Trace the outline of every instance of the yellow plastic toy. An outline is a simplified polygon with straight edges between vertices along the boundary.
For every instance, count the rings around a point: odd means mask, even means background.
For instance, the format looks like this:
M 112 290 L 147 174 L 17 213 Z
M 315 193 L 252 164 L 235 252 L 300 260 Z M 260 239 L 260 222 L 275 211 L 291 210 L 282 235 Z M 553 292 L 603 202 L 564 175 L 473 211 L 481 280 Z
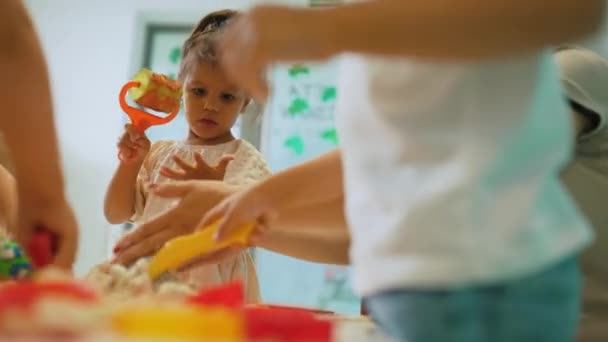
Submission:
M 175 306 L 167 307 L 150 305 L 146 306 L 123 307 L 112 314 L 112 328 L 118 334 L 126 337 L 137 338 L 163 338 L 184 339 L 196 341 L 204 340 L 215 341 L 244 341 L 245 331 L 244 321 L 241 314 L 237 311 L 219 308 L 206 308 L 190 306 Z
M 152 259 L 149 265 L 148 272 L 151 280 L 156 280 L 167 272 L 176 270 L 198 257 L 206 255 L 234 245 L 246 245 L 255 228 L 255 224 L 250 224 L 244 225 L 233 231 L 231 235 L 226 237 L 220 241 L 215 241 L 214 236 L 216 235 L 219 225 L 219 220 L 212 224 L 192 234 L 187 235 L 175 238 L 167 242 Z

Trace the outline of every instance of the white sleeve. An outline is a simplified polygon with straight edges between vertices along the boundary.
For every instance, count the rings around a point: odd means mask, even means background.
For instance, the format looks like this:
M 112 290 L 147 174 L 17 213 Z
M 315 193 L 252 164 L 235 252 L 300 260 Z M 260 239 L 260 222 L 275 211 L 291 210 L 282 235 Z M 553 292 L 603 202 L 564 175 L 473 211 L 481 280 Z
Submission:
M 229 163 L 226 172 L 224 179 L 225 182 L 231 185 L 248 185 L 261 180 L 272 174 L 262 155 L 256 148 L 246 141 L 242 140 L 235 154 L 233 161 Z

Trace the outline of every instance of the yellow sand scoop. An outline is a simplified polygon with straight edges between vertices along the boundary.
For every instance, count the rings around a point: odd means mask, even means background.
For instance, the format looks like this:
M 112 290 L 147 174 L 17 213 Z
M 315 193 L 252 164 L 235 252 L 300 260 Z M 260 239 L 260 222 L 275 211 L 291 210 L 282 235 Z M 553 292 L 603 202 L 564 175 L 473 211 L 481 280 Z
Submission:
M 149 265 L 148 271 L 150 279 L 154 281 L 171 271 L 174 271 L 194 260 L 199 257 L 211 254 L 225 248 L 235 245 L 246 245 L 255 228 L 255 224 L 248 224 L 240 227 L 233 231 L 230 235 L 219 241 L 215 241 L 214 236 L 216 235 L 220 222 L 219 220 L 205 228 L 188 235 L 177 237 L 167 242 L 152 259 Z

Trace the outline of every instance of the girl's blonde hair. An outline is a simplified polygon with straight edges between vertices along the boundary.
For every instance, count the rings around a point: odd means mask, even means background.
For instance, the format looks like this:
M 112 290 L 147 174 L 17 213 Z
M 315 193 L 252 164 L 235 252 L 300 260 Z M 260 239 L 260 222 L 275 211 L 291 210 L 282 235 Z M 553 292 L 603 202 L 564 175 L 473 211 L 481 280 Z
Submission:
M 216 44 L 223 27 L 233 18 L 239 13 L 233 10 L 220 10 L 209 14 L 202 18 L 189 37 L 184 43 L 182 49 L 182 56 L 178 76 L 179 82 L 184 82 L 187 73 L 191 71 L 194 66 L 202 62 L 217 63 L 218 59 Z
M 210 13 L 201 19 L 185 42 L 182 47 L 182 55 L 178 75 L 178 80 L 183 83 L 188 73 L 198 64 L 203 62 L 214 64 L 218 63 L 218 53 L 216 44 L 224 27 L 240 13 L 234 10 L 226 9 Z M 260 116 L 264 109 L 262 105 L 250 100 L 248 108 L 256 117 L 256 121 L 259 123 Z

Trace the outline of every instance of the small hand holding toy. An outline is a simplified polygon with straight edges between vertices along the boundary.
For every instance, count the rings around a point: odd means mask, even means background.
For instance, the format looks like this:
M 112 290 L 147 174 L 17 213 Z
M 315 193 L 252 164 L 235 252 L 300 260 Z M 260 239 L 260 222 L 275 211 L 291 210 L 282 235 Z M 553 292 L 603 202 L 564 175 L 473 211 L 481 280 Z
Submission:
M 141 133 L 131 124 L 126 124 L 124 132 L 120 138 L 117 145 L 119 158 L 121 162 L 127 164 L 139 162 L 143 162 L 148 154 L 152 145 L 145 133 Z
M 198 257 L 207 255 L 233 245 L 247 245 L 251 234 L 255 228 L 255 224 L 248 224 L 240 226 L 224 239 L 218 242 L 213 239 L 217 231 L 219 220 L 191 234 L 178 237 L 168 241 L 152 259 L 148 269 L 149 276 L 154 281 L 160 279 L 164 279 L 170 276 L 170 272 L 178 269 Z
M 129 117 L 134 128 L 140 133 L 144 133 L 145 130 L 152 126 L 166 124 L 173 120 L 177 115 L 180 109 L 181 98 L 182 94 L 182 87 L 178 82 L 160 74 L 155 73 L 147 69 L 142 69 L 128 82 L 122 87 L 119 97 L 119 102 L 122 109 Z M 144 110 L 130 106 L 126 101 L 127 94 L 137 104 L 141 107 L 168 114 L 165 118 L 149 113 Z

